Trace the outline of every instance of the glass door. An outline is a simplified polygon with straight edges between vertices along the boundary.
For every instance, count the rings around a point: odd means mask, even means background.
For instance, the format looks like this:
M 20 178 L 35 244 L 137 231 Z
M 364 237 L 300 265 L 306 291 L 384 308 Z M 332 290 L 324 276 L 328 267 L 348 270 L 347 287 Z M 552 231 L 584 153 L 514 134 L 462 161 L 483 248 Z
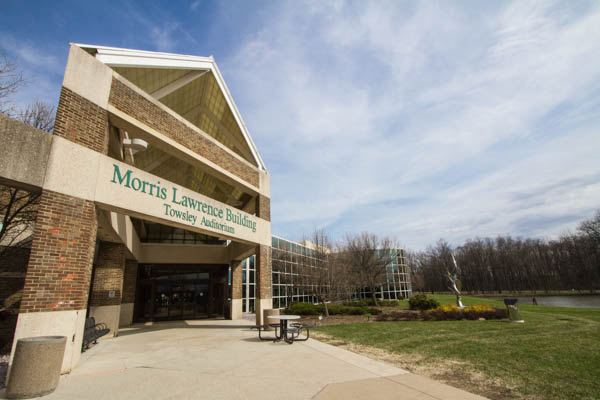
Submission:
M 157 281 L 155 286 L 154 301 L 154 309 L 153 318 L 167 318 L 169 315 L 169 309 L 171 305 L 171 292 L 170 283 L 167 281 Z
M 201 282 L 196 284 L 195 301 L 195 310 L 194 315 L 199 318 L 208 318 L 208 299 L 209 301 L 208 291 L 209 287 L 208 282 Z

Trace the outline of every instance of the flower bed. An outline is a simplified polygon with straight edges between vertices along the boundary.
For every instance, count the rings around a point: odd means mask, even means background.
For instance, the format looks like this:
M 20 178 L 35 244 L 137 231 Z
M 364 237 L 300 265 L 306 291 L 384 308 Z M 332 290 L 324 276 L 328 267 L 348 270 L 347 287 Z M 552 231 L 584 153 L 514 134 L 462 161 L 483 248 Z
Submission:
M 454 305 L 445 305 L 423 312 L 422 315 L 424 320 L 433 320 L 437 321 L 444 320 L 457 320 L 498 319 L 508 318 L 507 311 L 504 309 L 493 308 L 487 305 L 477 305 L 471 306 L 461 309 Z

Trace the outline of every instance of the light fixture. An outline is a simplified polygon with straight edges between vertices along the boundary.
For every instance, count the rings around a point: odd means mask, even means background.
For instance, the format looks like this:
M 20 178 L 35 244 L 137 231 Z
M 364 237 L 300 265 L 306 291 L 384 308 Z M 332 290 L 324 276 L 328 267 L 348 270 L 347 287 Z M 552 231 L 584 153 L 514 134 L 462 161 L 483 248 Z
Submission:
M 148 143 L 144 140 L 138 138 L 128 139 L 130 138 L 126 138 L 124 139 L 123 140 L 123 148 L 126 149 L 131 149 L 133 154 L 135 154 L 140 151 L 146 150 L 148 146 Z

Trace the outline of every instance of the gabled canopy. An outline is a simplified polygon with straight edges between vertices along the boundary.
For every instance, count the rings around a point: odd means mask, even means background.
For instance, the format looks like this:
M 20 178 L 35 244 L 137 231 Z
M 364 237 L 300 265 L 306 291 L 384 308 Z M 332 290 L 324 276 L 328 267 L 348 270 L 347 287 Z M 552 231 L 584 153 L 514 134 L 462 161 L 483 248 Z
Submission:
M 181 116 L 257 167 L 267 171 L 213 58 L 125 49 L 80 44 L 76 44 L 91 54 L 143 90 L 154 97 Z

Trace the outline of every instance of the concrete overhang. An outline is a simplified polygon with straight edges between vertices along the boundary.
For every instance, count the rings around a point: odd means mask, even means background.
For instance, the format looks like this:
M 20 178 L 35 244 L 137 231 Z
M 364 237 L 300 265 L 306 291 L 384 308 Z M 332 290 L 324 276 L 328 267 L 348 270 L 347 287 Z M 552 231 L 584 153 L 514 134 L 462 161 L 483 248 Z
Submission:
M 155 98 L 220 142 L 266 173 L 266 168 L 213 57 L 204 57 L 118 48 L 83 44 L 74 44 L 84 50 L 147 93 Z

